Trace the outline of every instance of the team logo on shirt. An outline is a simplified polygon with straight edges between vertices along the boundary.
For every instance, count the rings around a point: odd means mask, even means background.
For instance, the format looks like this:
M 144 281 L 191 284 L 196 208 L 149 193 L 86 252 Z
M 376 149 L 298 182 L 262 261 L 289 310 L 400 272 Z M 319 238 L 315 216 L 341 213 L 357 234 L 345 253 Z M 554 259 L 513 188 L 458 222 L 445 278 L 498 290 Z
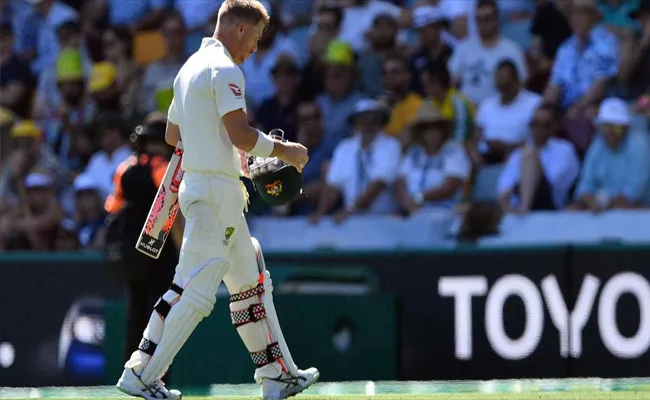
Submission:
M 274 196 L 279 196 L 282 192 L 282 184 L 280 180 L 277 180 L 273 182 L 265 185 L 266 190 L 267 194 Z
M 242 95 L 241 89 L 235 84 L 233 83 L 228 84 L 228 85 L 230 89 L 236 97 L 241 97 Z

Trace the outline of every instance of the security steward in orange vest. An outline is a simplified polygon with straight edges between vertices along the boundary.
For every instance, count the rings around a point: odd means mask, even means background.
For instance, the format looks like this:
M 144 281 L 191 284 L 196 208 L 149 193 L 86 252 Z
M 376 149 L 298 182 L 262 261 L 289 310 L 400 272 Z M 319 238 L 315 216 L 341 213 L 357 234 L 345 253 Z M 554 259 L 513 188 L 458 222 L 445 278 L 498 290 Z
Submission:
M 161 114 L 152 114 L 135 130 L 130 139 L 135 143 L 136 151 L 132 156 L 119 165 L 113 178 L 114 193 L 106 199 L 105 209 L 109 213 L 105 253 L 106 260 L 111 268 L 125 284 L 127 288 L 127 322 L 126 359 L 130 358 L 130 352 L 138 346 L 145 328 L 151 315 L 151 310 L 155 303 L 167 290 L 172 281 L 182 239 L 183 219 L 180 212 L 159 258 L 155 260 L 137 251 L 135 245 L 158 189 L 162 181 L 173 150 L 165 141 L 166 118 Z

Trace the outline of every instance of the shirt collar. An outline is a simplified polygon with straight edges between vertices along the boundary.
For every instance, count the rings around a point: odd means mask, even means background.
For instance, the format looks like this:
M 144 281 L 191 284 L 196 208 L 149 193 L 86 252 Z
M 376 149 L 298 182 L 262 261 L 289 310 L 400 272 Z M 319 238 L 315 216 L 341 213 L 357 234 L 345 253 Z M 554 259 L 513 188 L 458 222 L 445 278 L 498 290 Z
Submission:
M 226 47 L 218 40 L 212 37 L 206 37 L 202 39 L 201 48 L 214 47 L 218 48 L 222 48 L 225 54 L 230 60 L 234 62 L 230 53 Z

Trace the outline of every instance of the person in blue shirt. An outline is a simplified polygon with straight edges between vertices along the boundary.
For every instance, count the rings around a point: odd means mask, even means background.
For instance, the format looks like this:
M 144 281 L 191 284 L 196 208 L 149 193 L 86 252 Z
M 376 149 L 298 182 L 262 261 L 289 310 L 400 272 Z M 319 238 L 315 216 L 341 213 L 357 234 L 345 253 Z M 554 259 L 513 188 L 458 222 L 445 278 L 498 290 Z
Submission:
M 623 100 L 616 98 L 610 98 L 603 101 L 600 107 L 597 119 L 599 133 L 590 146 L 583 165 L 583 170 L 574 197 L 575 201 L 569 208 L 573 209 L 590 210 L 596 212 L 616 208 L 638 208 L 650 205 L 648 201 L 650 192 L 650 140 L 646 132 L 635 132 L 629 129 L 630 117 L 628 106 Z

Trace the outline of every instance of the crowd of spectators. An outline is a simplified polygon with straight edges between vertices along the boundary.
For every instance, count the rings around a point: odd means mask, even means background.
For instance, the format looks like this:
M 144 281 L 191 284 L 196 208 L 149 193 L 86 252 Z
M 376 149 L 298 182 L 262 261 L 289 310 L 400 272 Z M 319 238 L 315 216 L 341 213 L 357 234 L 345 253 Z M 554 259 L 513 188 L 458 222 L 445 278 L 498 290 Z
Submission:
M 310 160 L 304 171 L 304 195 L 290 206 L 271 208 L 252 196 L 251 214 L 306 215 L 314 223 L 331 214 L 337 222 L 357 213 L 412 215 L 429 208 L 454 209 L 480 198 L 489 198 L 506 212 L 524 213 L 537 210 L 635 208 L 650 207 L 650 0 L 278 0 L 265 3 L 272 21 L 259 43 L 258 51 L 243 65 L 250 122 L 264 131 L 281 127 L 287 139 L 300 142 L 309 148 Z M 117 166 L 131 154 L 130 134 L 135 126 L 153 113 L 165 113 L 171 101 L 173 77 L 204 36 L 212 36 L 221 0 L 0 0 L 0 250 L 96 250 L 102 248 L 105 199 L 113 192 L 112 179 Z

